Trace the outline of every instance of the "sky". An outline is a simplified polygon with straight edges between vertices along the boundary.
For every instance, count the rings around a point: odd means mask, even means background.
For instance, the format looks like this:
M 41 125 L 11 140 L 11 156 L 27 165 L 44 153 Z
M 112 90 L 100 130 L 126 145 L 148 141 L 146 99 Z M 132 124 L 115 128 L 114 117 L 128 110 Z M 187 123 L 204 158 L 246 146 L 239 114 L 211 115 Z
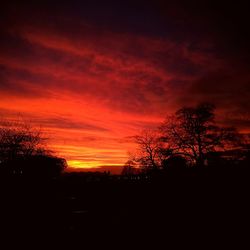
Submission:
M 213 102 L 217 108 L 218 122 L 224 125 L 237 127 L 240 131 L 246 133 L 250 133 L 250 34 L 247 1 L 238 1 L 233 4 L 225 1 L 153 1 L 95 1 L 57 1 L 10 1 L 1 3 L 0 17 L 0 120 L 8 120 L 23 119 L 29 122 L 35 127 L 41 127 L 49 139 L 48 144 L 58 155 L 66 159 L 71 169 L 80 170 L 110 170 L 117 174 L 128 158 L 128 152 L 133 151 L 135 145 L 131 138 L 144 129 L 157 127 L 166 116 L 181 107 L 193 105 L 202 102 Z

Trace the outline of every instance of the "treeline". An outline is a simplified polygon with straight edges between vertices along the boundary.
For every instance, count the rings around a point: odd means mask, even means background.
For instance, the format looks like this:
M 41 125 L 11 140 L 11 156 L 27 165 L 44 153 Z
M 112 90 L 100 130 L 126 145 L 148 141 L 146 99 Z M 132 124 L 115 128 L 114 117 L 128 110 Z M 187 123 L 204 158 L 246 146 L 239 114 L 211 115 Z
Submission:
M 23 122 L 17 121 L 19 122 L 8 123 L 4 123 L 0 128 L 0 172 L 1 176 L 21 176 L 28 177 L 30 176 L 39 178 L 40 177 L 54 177 L 59 175 L 67 166 L 66 160 L 62 158 L 57 157 L 53 152 L 47 149 L 46 142 L 46 138 L 42 135 L 41 131 L 33 128 Z
M 145 130 L 139 135 L 133 137 L 138 146 L 136 151 L 131 154 L 123 169 L 122 173 L 128 175 L 142 173 L 147 173 L 162 170 L 178 170 L 185 169 L 189 167 L 204 168 L 213 166 L 218 168 L 225 166 L 248 166 L 250 161 L 250 151 L 249 136 L 239 133 L 236 128 L 227 126 L 227 127 L 218 125 L 215 118 L 215 106 L 208 103 L 200 104 L 195 107 L 185 107 L 177 110 L 175 114 L 168 116 L 159 127 L 154 130 Z
M 153 130 L 145 130 L 139 135 L 133 137 L 137 145 L 137 150 L 131 154 L 123 169 L 122 174 L 129 175 L 150 173 L 164 170 L 179 170 L 189 168 L 204 168 L 213 166 L 217 168 L 224 166 L 248 166 L 250 161 L 250 150 L 249 135 L 245 135 L 238 132 L 236 128 L 227 126 L 221 126 L 216 122 L 214 105 L 206 103 L 191 107 L 185 107 L 178 110 L 172 115 L 168 116 L 159 127 Z M 40 130 L 31 127 L 23 122 L 11 123 L 2 123 L 0 125 L 0 172 L 1 176 L 22 176 L 53 177 L 58 176 L 67 168 L 67 163 L 65 159 L 57 157 L 52 151 L 48 150 L 46 143 L 46 139 Z

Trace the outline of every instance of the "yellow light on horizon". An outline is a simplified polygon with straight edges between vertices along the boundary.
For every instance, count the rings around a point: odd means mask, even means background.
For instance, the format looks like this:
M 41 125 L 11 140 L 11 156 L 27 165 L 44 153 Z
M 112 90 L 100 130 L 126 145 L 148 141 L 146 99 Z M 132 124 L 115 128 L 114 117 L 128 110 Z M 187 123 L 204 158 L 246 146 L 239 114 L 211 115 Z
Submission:
M 98 168 L 99 165 L 100 167 L 100 163 L 96 163 L 96 164 L 92 162 L 86 162 L 74 160 L 68 160 L 68 166 L 72 168 Z
M 90 168 L 97 169 L 105 169 L 106 166 L 107 168 L 111 166 L 113 167 L 114 166 L 120 167 L 124 165 L 122 164 L 117 164 L 119 163 L 111 164 L 102 164 L 99 162 L 94 163 L 92 162 L 86 162 L 74 160 L 69 160 L 68 163 L 69 168 L 76 169 L 92 169 Z

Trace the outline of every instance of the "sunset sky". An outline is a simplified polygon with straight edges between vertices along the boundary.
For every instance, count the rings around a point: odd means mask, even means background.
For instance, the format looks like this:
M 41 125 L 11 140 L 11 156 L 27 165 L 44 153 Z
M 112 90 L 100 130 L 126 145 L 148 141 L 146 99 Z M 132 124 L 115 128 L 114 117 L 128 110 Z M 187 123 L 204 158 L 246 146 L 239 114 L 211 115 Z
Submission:
M 128 157 L 127 152 L 133 150 L 135 146 L 130 137 L 144 129 L 156 127 L 166 115 L 185 105 L 191 105 L 201 102 L 212 102 L 216 105 L 220 124 L 236 126 L 240 131 L 250 132 L 250 59 L 249 54 L 250 34 L 248 8 L 240 1 L 236 1 L 235 5 L 221 1 L 143 1 L 136 0 L 132 1 L 45 1 L 9 1 L 2 4 L 0 14 L 0 120 L 13 120 L 21 118 L 32 123 L 36 128 L 41 126 L 49 138 L 48 145 L 59 155 L 65 158 L 71 168 L 98 169 L 106 169 L 117 173 Z

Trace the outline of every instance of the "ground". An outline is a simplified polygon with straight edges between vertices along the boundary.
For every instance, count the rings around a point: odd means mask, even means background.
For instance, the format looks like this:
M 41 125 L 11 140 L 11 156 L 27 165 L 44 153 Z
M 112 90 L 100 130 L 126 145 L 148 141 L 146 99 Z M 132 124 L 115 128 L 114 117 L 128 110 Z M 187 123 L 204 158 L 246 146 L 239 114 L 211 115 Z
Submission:
M 229 172 L 216 174 L 212 171 L 191 171 L 183 173 L 171 173 L 155 176 L 146 180 L 117 180 L 104 179 L 92 182 L 77 176 L 64 176 L 51 180 L 27 180 L 18 178 L 1 182 L 1 216 L 2 238 L 13 238 L 8 244 L 36 241 L 47 246 L 53 242 L 56 246 L 69 244 L 72 248 L 76 244 L 83 249 L 87 246 L 115 246 L 116 249 L 120 249 L 124 246 L 142 248 L 151 244 L 156 250 L 158 245 L 165 246 L 173 245 L 177 246 L 182 244 L 196 246 L 201 248 L 221 244 L 238 245 L 247 239 L 247 228 L 249 221 L 249 180 L 247 171 Z

